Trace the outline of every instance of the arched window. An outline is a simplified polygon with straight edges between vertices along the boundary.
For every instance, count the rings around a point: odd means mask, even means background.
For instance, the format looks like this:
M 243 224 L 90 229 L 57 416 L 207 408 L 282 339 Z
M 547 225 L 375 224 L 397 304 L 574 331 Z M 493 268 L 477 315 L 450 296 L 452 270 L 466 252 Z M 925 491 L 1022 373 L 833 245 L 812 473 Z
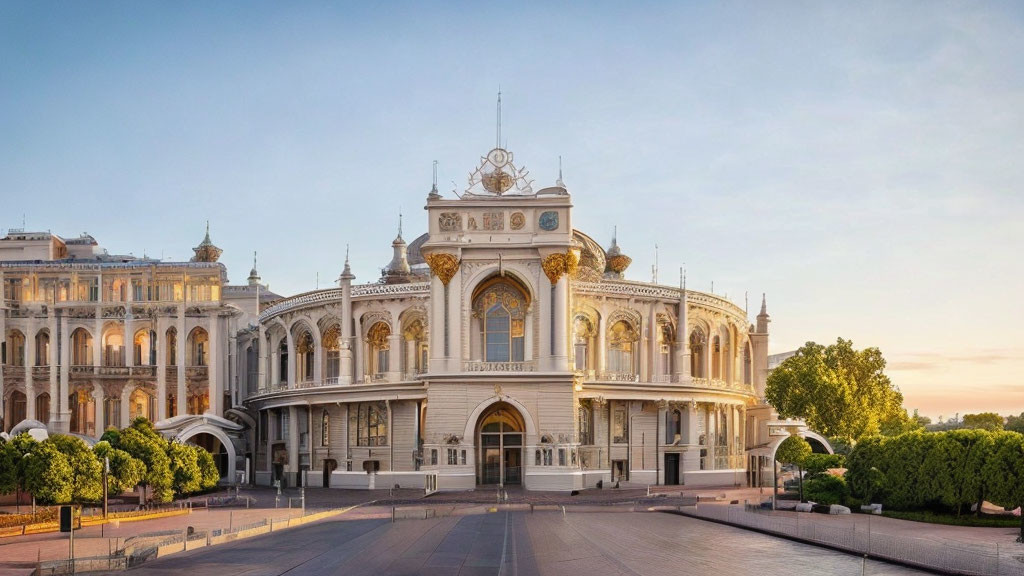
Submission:
M 722 379 L 722 349 L 720 336 L 716 335 L 712 339 L 711 358 L 712 367 L 711 374 L 711 379 Z
M 19 331 L 15 330 L 11 330 L 8 334 L 7 342 L 8 346 L 7 359 L 8 365 L 15 366 L 24 366 L 25 362 L 25 336 Z
M 137 388 L 130 394 L 129 417 L 131 421 L 140 416 L 145 417 L 151 421 L 155 421 L 155 403 L 151 394 L 141 388 Z
M 167 342 L 166 351 L 166 356 L 165 360 L 167 366 L 177 366 L 177 334 L 176 329 L 172 327 L 167 330 L 166 335 Z
M 299 336 L 296 341 L 295 349 L 296 353 L 296 381 L 301 382 L 312 381 L 314 374 L 314 351 L 315 345 L 313 337 L 309 331 L 304 331 Z
M 634 355 L 635 344 L 638 339 L 638 334 L 631 324 L 623 320 L 618 320 L 609 328 L 608 339 L 608 355 L 607 364 L 609 372 L 629 375 L 635 374 Z
M 356 430 L 356 446 L 387 446 L 388 435 L 387 424 L 387 408 L 384 402 L 364 402 L 356 405 L 350 413 L 355 420 L 349 424 Z
M 525 291 L 509 278 L 495 278 L 481 285 L 474 298 L 474 316 L 480 320 L 480 329 L 482 337 L 483 359 L 487 362 L 523 362 L 525 357 L 525 343 L 526 311 L 529 304 Z
M 187 400 L 188 413 L 192 415 L 199 415 L 203 414 L 209 410 L 209 392 L 207 388 L 201 388 L 203 389 L 190 390 Z
M 35 366 L 49 366 L 49 346 L 50 340 L 48 331 L 43 330 L 38 333 L 35 338 L 36 353 L 35 362 Z
M 674 340 L 674 333 L 672 325 L 668 321 L 658 322 L 657 338 L 658 368 L 658 374 L 665 376 L 672 374 L 672 351 Z
M 674 409 L 669 409 L 666 412 L 665 432 L 666 430 L 665 443 L 669 445 L 681 442 L 682 422 L 682 415 L 680 410 Z
M 72 365 L 85 366 L 92 365 L 93 361 L 92 356 L 92 338 L 88 331 L 82 328 L 77 328 L 72 334 Z
M 155 347 L 155 333 L 147 330 L 138 330 L 134 336 L 133 355 L 135 365 L 141 366 L 146 365 L 155 365 L 155 356 L 156 352 Z
M 287 378 L 289 363 L 287 340 L 283 336 L 280 341 L 278 349 L 279 363 L 279 382 L 282 386 L 287 383 Z
M 96 436 L 95 407 L 95 403 L 93 397 L 87 390 L 79 389 L 70 394 L 68 400 L 68 405 L 71 415 L 69 432 L 91 436 Z M 119 422 L 114 422 L 110 425 L 119 425 Z
M 258 349 L 259 345 L 258 339 L 254 339 L 250 345 L 246 349 L 246 389 L 250 395 L 257 393 L 258 387 L 259 355 Z
M 120 326 L 112 326 L 103 334 L 103 365 L 113 367 L 125 366 L 125 360 L 124 337 L 122 332 Z
M 592 416 L 592 406 L 590 400 L 581 400 L 578 407 L 578 431 L 579 443 L 582 445 L 588 445 L 593 444 L 594 436 Z
M 20 391 L 14 390 L 9 395 L 5 404 L 5 409 L 7 412 L 7 418 L 5 418 L 5 427 L 8 431 L 16 424 L 26 419 L 27 403 L 26 395 Z
M 370 375 L 375 378 L 379 378 L 383 377 L 385 373 L 389 371 L 390 351 L 390 341 L 391 331 L 390 327 L 386 322 L 380 321 L 371 326 L 367 333 L 367 341 L 369 348 L 369 361 Z
M 322 338 L 322 344 L 324 352 L 324 359 L 323 375 L 327 382 L 336 384 L 340 375 L 340 348 L 341 350 L 340 325 L 334 324 L 324 332 Z
M 580 314 L 575 317 L 574 324 L 574 368 L 578 371 L 585 371 L 593 368 L 595 363 L 592 357 L 593 349 L 593 340 L 596 334 L 593 321 L 585 315 Z
M 407 375 L 414 375 L 426 372 L 427 342 L 426 330 L 423 321 L 419 318 L 414 318 L 405 325 L 403 329 L 403 335 L 406 346 L 405 361 L 405 371 Z
M 44 424 L 49 424 L 50 408 L 50 395 L 44 392 L 36 396 L 35 409 L 36 410 L 35 419 Z
M 190 334 L 188 338 L 189 366 L 207 366 L 208 358 L 208 335 L 205 329 L 196 327 Z
M 691 372 L 692 377 L 697 378 L 707 378 L 706 367 L 706 336 L 702 330 L 698 327 L 691 332 L 690 339 L 690 350 Z

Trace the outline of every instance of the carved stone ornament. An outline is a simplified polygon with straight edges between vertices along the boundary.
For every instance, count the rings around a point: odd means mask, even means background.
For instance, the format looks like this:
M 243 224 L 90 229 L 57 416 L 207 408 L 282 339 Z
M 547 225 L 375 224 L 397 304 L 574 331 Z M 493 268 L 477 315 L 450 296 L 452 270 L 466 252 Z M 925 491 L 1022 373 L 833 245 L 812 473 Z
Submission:
M 504 229 L 504 214 L 501 212 L 484 212 L 482 215 L 482 229 L 492 231 L 500 231 Z
M 456 212 L 441 212 L 438 219 L 439 229 L 442 231 L 462 231 L 462 218 L 460 213 Z
M 459 262 L 454 255 L 446 253 L 433 253 L 431 254 L 425 254 L 424 257 L 433 274 L 439 278 L 446 287 L 450 281 L 458 270 L 459 266 Z
M 559 225 L 559 215 L 557 211 L 544 211 L 539 218 L 539 226 L 542 230 L 549 231 L 553 231 L 557 229 Z
M 521 230 L 525 225 L 525 215 L 521 212 L 515 212 L 510 215 L 509 221 L 511 230 Z

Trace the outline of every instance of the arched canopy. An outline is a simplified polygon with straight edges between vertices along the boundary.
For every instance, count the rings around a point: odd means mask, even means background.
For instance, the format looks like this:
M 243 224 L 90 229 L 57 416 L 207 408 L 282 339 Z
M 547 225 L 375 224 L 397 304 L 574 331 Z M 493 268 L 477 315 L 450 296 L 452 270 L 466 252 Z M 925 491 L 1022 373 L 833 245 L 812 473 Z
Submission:
M 538 436 L 538 432 L 535 423 L 525 405 L 512 397 L 503 397 L 493 396 L 479 403 L 469 416 L 464 432 L 464 438 L 473 438 L 478 424 L 481 420 L 481 416 L 493 405 L 498 404 L 503 404 L 516 411 L 524 427 L 527 438 L 526 443 L 534 442 Z

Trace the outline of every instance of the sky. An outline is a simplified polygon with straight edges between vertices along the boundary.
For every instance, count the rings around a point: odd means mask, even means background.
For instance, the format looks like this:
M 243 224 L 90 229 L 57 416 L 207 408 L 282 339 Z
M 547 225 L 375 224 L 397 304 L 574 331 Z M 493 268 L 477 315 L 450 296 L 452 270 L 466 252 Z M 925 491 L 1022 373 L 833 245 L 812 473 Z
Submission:
M 541 187 L 555 182 L 560 161 L 574 204 L 573 225 L 607 246 L 617 225 L 619 244 L 634 260 L 627 277 L 649 281 L 657 244 L 660 282 L 675 285 L 683 265 L 691 288 L 723 294 L 755 314 L 764 293 L 772 319 L 771 353 L 793 350 L 809 340 L 828 344 L 840 337 L 881 349 L 908 408 L 934 418 L 984 411 L 1024 413 L 1024 347 L 1017 333 L 1024 318 L 1024 160 L 1024 5 L 1012 2 L 745 2 L 512 3 L 472 4 L 381 3 L 13 2 L 0 0 L 0 229 L 24 226 L 72 237 L 87 230 L 109 251 L 183 261 L 203 237 L 206 220 L 233 282 L 243 283 L 257 251 L 259 272 L 274 292 L 287 295 L 333 284 L 349 244 L 356 281 L 373 282 L 388 261 L 401 210 L 407 240 L 427 229 L 423 210 L 436 159 L 441 192 L 465 188 L 468 174 L 495 142 L 495 93 L 503 92 L 502 140 Z

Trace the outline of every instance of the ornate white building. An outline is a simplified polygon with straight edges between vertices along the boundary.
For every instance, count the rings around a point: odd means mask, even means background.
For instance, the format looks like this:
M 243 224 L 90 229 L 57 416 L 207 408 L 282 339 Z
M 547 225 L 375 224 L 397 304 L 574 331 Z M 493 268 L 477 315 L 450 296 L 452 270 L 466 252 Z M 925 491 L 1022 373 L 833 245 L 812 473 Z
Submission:
M 497 147 L 482 158 L 461 197 L 443 198 L 434 187 L 426 198 L 427 232 L 406 245 L 400 226 L 391 261 L 371 284 L 356 284 L 347 259 L 338 286 L 280 299 L 266 292 L 254 268 L 246 286 L 230 286 L 208 234 L 192 263 L 174 263 L 104 256 L 91 241 L 89 255 L 75 253 L 76 242 L 50 235 L 15 233 L 0 241 L 0 277 L 4 286 L 3 410 L 5 431 L 30 417 L 55 430 L 96 437 L 109 425 L 123 426 L 137 413 L 153 418 L 161 429 L 180 438 L 205 437 L 221 455 L 224 475 L 268 486 L 274 481 L 359 488 L 422 487 L 431 490 L 463 490 L 490 484 L 521 484 L 532 490 L 573 490 L 622 481 L 649 484 L 726 485 L 749 483 L 763 466 L 745 448 L 762 445 L 771 413 L 761 401 L 768 365 L 768 317 L 764 305 L 752 325 L 744 309 L 718 295 L 623 279 L 630 262 L 613 238 L 607 250 L 572 224 L 573 199 L 562 182 L 536 191 L 509 151 Z
M 434 187 L 426 199 L 428 232 L 407 245 L 400 232 L 393 244 L 393 258 L 373 284 L 356 284 L 347 262 L 336 287 L 281 300 L 261 312 L 258 324 L 238 337 L 237 357 L 246 359 L 245 405 L 254 418 L 252 472 L 257 483 L 296 482 L 304 470 L 309 484 L 342 487 L 425 487 L 429 490 L 463 490 L 486 484 L 523 484 L 527 489 L 572 490 L 623 480 L 646 484 L 722 485 L 747 483 L 747 430 L 758 430 L 758 422 L 747 422 L 747 409 L 760 404 L 767 367 L 768 317 L 763 307 L 756 326 L 749 324 L 745 310 L 717 295 L 623 279 L 630 261 L 613 240 L 607 252 L 587 234 L 573 228 L 571 197 L 563 183 L 536 191 L 507 151 L 498 147 L 484 156 L 461 197 L 443 198 Z

